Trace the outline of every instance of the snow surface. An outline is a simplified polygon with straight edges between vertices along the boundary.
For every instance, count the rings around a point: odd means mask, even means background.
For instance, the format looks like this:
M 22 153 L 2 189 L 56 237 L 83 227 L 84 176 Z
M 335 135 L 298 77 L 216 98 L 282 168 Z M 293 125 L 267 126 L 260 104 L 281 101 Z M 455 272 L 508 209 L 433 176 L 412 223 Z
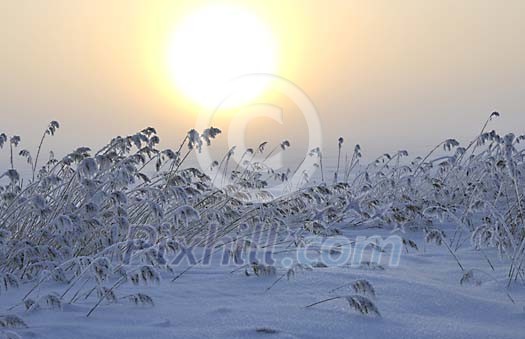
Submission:
M 93 300 L 63 306 L 63 310 L 40 310 L 27 313 L 21 305 L 8 312 L 8 308 L 18 303 L 32 285 L 27 285 L 0 296 L 0 314 L 17 314 L 28 324 L 29 328 L 15 330 L 23 338 L 293 338 L 521 338 L 525 338 L 525 289 L 519 283 L 509 289 L 514 303 L 506 295 L 506 265 L 493 250 L 484 252 L 497 267 L 494 273 L 481 253 L 470 248 L 458 250 L 458 257 L 467 269 L 475 268 L 487 273 L 480 286 L 459 284 L 463 274 L 455 261 L 443 247 L 425 244 L 417 234 L 403 235 L 418 242 L 419 251 L 403 252 L 400 267 L 385 267 L 385 270 L 344 267 L 317 268 L 312 271 L 300 272 L 291 280 L 283 279 L 267 292 L 268 287 L 285 271 L 279 268 L 277 276 L 269 277 L 246 276 L 243 269 L 233 272 L 236 267 L 195 267 L 173 283 L 167 274 L 159 286 L 139 286 L 125 285 L 119 289 L 119 294 L 142 292 L 152 296 L 156 306 L 136 306 L 124 301 L 114 304 L 104 304 L 87 319 L 86 314 L 94 304 Z M 329 294 L 331 289 L 358 279 L 367 279 L 374 287 L 377 295 L 375 302 L 381 313 L 381 318 L 361 315 L 352 310 L 344 300 L 336 300 L 308 308 L 304 306 L 345 292 L 344 288 Z M 50 282 L 37 292 L 41 295 L 53 291 L 62 292 L 65 286 Z M 377 234 L 388 236 L 386 231 L 375 229 L 348 232 L 348 236 Z M 177 267 L 179 273 L 184 267 Z

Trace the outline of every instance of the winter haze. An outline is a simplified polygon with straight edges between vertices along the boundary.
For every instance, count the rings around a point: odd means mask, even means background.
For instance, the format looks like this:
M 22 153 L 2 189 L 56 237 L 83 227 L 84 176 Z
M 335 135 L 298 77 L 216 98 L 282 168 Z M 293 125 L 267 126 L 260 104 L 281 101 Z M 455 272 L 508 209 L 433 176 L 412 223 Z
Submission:
M 447 137 L 470 138 L 479 132 L 482 122 L 491 111 L 498 110 L 505 116 L 493 126 L 506 132 L 525 123 L 523 99 L 525 71 L 525 46 L 523 42 L 525 2 L 519 0 L 495 1 L 475 0 L 453 1 L 293 1 L 284 1 L 244 1 L 236 4 L 256 14 L 272 31 L 277 40 L 279 68 L 276 73 L 298 85 L 312 100 L 319 112 L 326 146 L 335 147 L 337 136 L 344 136 L 349 142 L 361 144 L 369 157 L 404 148 L 419 153 Z M 101 145 L 116 135 L 128 134 L 150 125 L 157 128 L 165 144 L 175 147 L 182 133 L 195 125 L 195 117 L 201 109 L 198 105 L 188 103 L 169 78 L 166 57 L 170 36 L 182 18 L 196 8 L 212 3 L 200 1 L 32 1 L 1 1 L 0 8 L 1 26 L 0 87 L 1 116 L 4 131 L 21 134 L 28 145 L 37 142 L 37 136 L 50 119 L 57 119 L 64 127 L 57 138 L 51 142 L 57 151 L 69 151 L 68 145 Z M 265 131 L 253 136 L 254 142 L 262 141 L 273 132 L 278 140 L 300 138 L 301 130 L 290 133 L 291 128 L 281 128 L 277 122 L 269 120 Z M 292 106 L 283 114 L 294 115 Z

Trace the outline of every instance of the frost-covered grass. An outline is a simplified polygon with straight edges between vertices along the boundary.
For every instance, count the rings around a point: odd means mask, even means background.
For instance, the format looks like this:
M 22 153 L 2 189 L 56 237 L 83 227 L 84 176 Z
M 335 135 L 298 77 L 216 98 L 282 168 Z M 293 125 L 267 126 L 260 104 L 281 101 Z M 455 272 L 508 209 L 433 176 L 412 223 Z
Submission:
M 56 310 L 74 310 L 92 318 L 103 309 L 129 304 L 150 307 L 162 303 L 167 285 L 175 285 L 195 271 L 216 270 L 212 258 L 231 257 L 229 275 L 241 279 L 260 278 L 265 285 L 261 292 L 270 294 L 298 276 L 309 276 L 330 268 L 296 262 L 283 268 L 278 259 L 273 263 L 243 260 L 250 252 L 270 249 L 276 255 L 282 255 L 308 245 L 310 235 L 326 238 L 344 235 L 351 241 L 357 234 L 377 230 L 401 235 L 407 254 L 423 253 L 427 247 L 440 246 L 460 276 L 456 285 L 484 285 L 488 277 L 498 285 L 497 293 L 508 303 L 518 303 L 511 290 L 524 283 L 525 233 L 523 191 L 525 187 L 524 136 L 500 135 L 487 129 L 489 122 L 500 114 L 493 113 L 478 136 L 463 148 L 455 139 L 447 139 L 424 156 L 410 160 L 406 151 L 383 155 L 369 164 L 361 164 L 361 148 L 356 144 L 352 153 L 344 157 L 344 139 L 338 138 L 339 155 L 334 173 L 324 173 L 322 150 L 314 149 L 307 156 L 317 158 L 322 181 L 317 183 L 305 176 L 304 187 L 274 198 L 267 188 L 277 181 L 285 181 L 293 171 L 277 173 L 265 166 L 264 160 L 280 147 L 284 150 L 291 146 L 288 140 L 267 152 L 264 144 L 244 152 L 245 166 L 228 167 L 232 150 L 211 165 L 215 172 L 228 175 L 231 184 L 221 189 L 216 188 L 217 177 L 210 177 L 198 169 L 185 166 L 186 158 L 210 144 L 221 131 L 213 127 L 202 132 L 190 131 L 176 150 L 158 149 L 159 138 L 152 127 L 133 135 L 116 138 L 98 151 L 81 146 L 61 159 L 51 156 L 44 161 L 41 152 L 43 143 L 59 129 L 57 121 L 49 124 L 34 154 L 22 148 L 20 137 L 0 134 L 0 145 L 8 152 L 10 161 L 2 171 L 0 194 L 0 299 L 9 300 L 9 306 L 2 302 L 0 334 L 15 336 L 15 329 L 33 326 L 23 316 Z M 375 290 L 389 291 L 357 275 L 338 286 L 325 282 L 327 295 L 305 301 L 301 308 L 322 309 L 342 302 L 368 322 L 390 317 L 376 298 Z M 25 159 L 31 175 L 23 178 L 14 164 L 17 156 Z M 460 253 L 470 248 L 484 267 L 471 267 L 472 260 L 466 262 Z M 264 326 L 245 336 L 279 334 L 279 330 Z M 184 252 L 193 247 L 204 252 L 192 261 Z M 363 263 L 364 267 L 381 273 L 382 266 Z M 164 310 L 179 307 L 175 304 L 158 306 Z M 181 255 L 188 261 L 172 261 Z M 331 289 L 342 293 L 330 294 Z M 178 294 L 176 286 L 171 293 Z

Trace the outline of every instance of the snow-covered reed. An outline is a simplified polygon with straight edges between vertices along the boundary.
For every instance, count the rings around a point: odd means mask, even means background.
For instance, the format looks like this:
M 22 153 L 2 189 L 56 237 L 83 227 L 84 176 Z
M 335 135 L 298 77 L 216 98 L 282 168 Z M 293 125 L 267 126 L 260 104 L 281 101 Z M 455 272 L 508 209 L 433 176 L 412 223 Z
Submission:
M 99 150 L 80 147 L 60 159 L 51 156 L 42 162 L 41 150 L 46 138 L 54 135 L 59 127 L 58 122 L 50 122 L 35 153 L 20 148 L 21 137 L 0 134 L 0 146 L 8 150 L 10 162 L 2 170 L 0 190 L 0 292 L 4 293 L 23 284 L 33 284 L 17 308 L 25 306 L 28 311 L 45 308 L 57 308 L 66 303 L 93 300 L 90 315 L 102 304 L 127 300 L 135 304 L 152 305 L 154 300 L 142 293 L 119 295 L 118 288 L 124 284 L 157 284 L 166 274 L 175 280 L 218 250 L 226 250 L 235 261 L 250 251 L 261 248 L 261 244 L 253 241 L 253 234 L 276 234 L 265 247 L 284 242 L 288 250 L 302 246 L 308 234 L 326 237 L 339 235 L 344 228 L 384 227 L 400 233 L 415 231 L 424 233 L 426 241 L 445 246 L 456 259 L 461 270 L 465 270 L 455 253 L 460 247 L 471 244 L 478 249 L 493 247 L 509 259 L 508 282 L 523 281 L 525 252 L 524 192 L 525 150 L 520 144 L 525 137 L 487 131 L 489 121 L 500 115 L 493 112 L 478 136 L 463 148 L 455 139 L 446 139 L 424 156 L 408 160 L 408 151 L 385 154 L 369 164 L 362 164 L 362 149 L 357 144 L 343 160 L 344 148 L 343 139 L 339 137 L 337 167 L 332 177 L 325 176 L 321 149 L 313 149 L 308 156 L 317 157 L 322 176 L 322 182 L 313 182 L 282 196 L 274 197 L 264 188 L 272 182 L 286 180 L 290 171 L 275 174 L 263 163 L 279 146 L 283 151 L 291 145 L 286 140 L 257 161 L 253 154 L 265 152 L 265 142 L 256 151 L 249 149 L 242 155 L 247 163 L 244 170 L 227 167 L 234 149 L 210 166 L 230 177 L 231 184 L 223 189 L 215 188 L 214 180 L 198 169 L 185 166 L 185 161 L 192 152 L 198 152 L 221 132 L 216 128 L 189 132 L 176 150 L 158 148 L 160 140 L 154 128 L 147 128 L 133 135 L 115 138 Z M 380 314 L 369 297 L 376 292 L 367 282 L 358 281 L 353 288 L 357 294 L 344 297 L 352 307 L 362 313 Z M 183 269 L 169 259 L 179 254 L 190 245 L 212 249 L 207 255 Z M 277 268 L 253 261 L 247 265 L 246 275 L 264 276 L 277 274 Z M 60 293 L 39 296 L 34 292 L 49 280 L 64 284 Z M 25 158 L 31 173 L 28 179 L 14 166 L 16 156 Z M 297 263 L 277 278 L 272 287 L 285 276 L 290 279 L 298 269 L 311 269 Z M 404 239 L 405 248 L 417 250 L 419 246 L 411 240 Z M 254 188 L 258 188 L 258 202 L 262 197 L 265 202 L 252 203 Z

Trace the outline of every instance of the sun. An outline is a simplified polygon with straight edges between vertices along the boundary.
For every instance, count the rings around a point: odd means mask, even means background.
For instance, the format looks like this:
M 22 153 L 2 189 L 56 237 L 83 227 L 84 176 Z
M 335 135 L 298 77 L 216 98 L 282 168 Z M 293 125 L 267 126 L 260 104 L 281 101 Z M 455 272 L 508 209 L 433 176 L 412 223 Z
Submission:
M 209 6 L 195 11 L 186 16 L 175 28 L 168 43 L 167 62 L 171 81 L 182 94 L 191 101 L 205 107 L 215 106 L 221 103 L 225 98 L 229 84 L 236 78 L 254 74 L 267 73 L 274 74 L 277 69 L 277 43 L 269 27 L 254 13 L 244 8 L 223 6 Z M 255 98 L 264 91 L 264 84 L 254 83 L 242 89 L 242 102 Z

